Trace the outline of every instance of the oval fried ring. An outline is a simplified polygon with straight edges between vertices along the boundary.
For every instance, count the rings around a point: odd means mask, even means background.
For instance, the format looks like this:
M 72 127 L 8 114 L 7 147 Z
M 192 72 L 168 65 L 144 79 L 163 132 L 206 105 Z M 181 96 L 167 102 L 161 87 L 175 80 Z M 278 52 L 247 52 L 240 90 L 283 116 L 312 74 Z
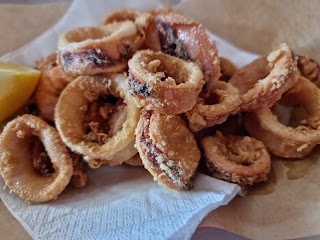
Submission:
M 296 60 L 294 55 L 286 43 L 281 44 L 266 57 L 262 57 L 247 65 L 242 68 L 238 69 L 229 82 L 230 83 L 237 88 L 242 96 L 242 104 L 241 111 L 253 111 L 258 108 L 271 107 L 276 101 L 280 99 L 281 95 L 295 83 L 297 79 L 296 74 L 292 74 L 296 71 Z
M 60 137 L 57 130 L 41 119 L 35 116 L 26 114 L 18 117 L 7 124 L 0 136 L 0 171 L 5 183 L 9 188 L 13 192 L 26 201 L 35 202 L 45 202 L 56 198 L 65 188 L 70 182 L 73 172 L 72 161 L 65 146 Z M 36 153 L 39 158 L 42 158 L 42 154 L 49 158 L 53 168 L 51 173 L 45 172 L 38 172 L 35 170 L 44 170 L 41 164 L 40 169 L 36 169 L 33 161 Z M 45 152 L 38 153 L 35 149 L 34 142 L 41 140 Z
M 153 175 L 154 179 L 160 185 L 173 189 L 190 189 L 192 186 L 192 178 L 194 175 L 200 159 L 200 152 L 197 146 L 197 144 L 192 134 L 182 119 L 179 115 L 163 115 L 153 111 L 143 110 L 136 131 L 136 146 L 145 168 Z
M 309 154 L 316 145 L 320 143 L 320 91 L 313 83 L 302 77 L 300 77 L 293 87 L 286 92 L 284 98 L 293 98 L 295 103 L 297 102 L 302 105 L 306 112 L 307 116 L 300 123 L 300 125 L 294 128 L 289 126 L 284 125 L 278 121 L 277 116 L 272 113 L 271 109 L 268 108 L 260 109 L 254 112 L 246 113 L 244 116 L 244 123 L 245 127 L 250 134 L 252 136 L 264 142 L 269 151 L 275 155 L 286 158 L 300 158 Z
M 214 85 L 221 75 L 220 72 L 219 58 L 217 49 L 214 43 L 208 36 L 203 26 L 177 13 L 161 11 L 155 13 L 156 24 L 159 32 L 160 42 L 162 51 L 168 54 L 182 58 L 186 60 L 190 59 L 190 60 L 199 63 L 204 74 L 205 84 L 202 92 L 204 95 L 214 89 Z
M 205 153 L 207 166 L 213 177 L 236 183 L 240 185 L 251 185 L 261 181 L 265 181 L 270 170 L 271 162 L 270 157 L 266 148 L 263 143 L 253 138 L 246 136 L 246 137 L 229 135 L 230 136 L 223 136 L 220 131 L 214 136 L 208 136 L 201 140 L 201 143 Z
M 128 81 L 129 89 L 129 93 L 134 96 L 134 99 L 138 107 L 144 107 L 148 110 L 154 110 L 164 114 L 178 114 L 190 110 L 196 103 L 198 95 L 199 94 L 204 83 L 202 71 L 200 69 L 197 64 L 190 62 L 159 52 L 155 52 L 148 50 L 143 50 L 136 53 L 129 61 L 129 76 Z
M 127 61 L 132 57 L 133 53 L 139 49 L 143 45 L 145 38 L 145 33 L 141 32 L 135 23 L 131 21 L 124 21 L 122 22 L 116 22 L 98 27 L 87 27 L 77 28 L 61 35 L 58 40 L 58 63 L 68 73 L 79 75 L 94 75 L 100 73 L 109 73 L 122 71 L 127 68 Z
M 112 77 L 112 79 L 101 76 L 83 76 L 79 77 L 67 86 L 62 93 L 56 106 L 55 117 L 56 125 L 62 139 L 71 150 L 86 156 L 84 159 L 89 162 L 89 166 L 94 166 L 99 167 L 103 162 L 111 165 L 120 164 L 131 157 L 137 152 L 134 148 L 135 137 L 134 132 L 139 119 L 140 111 L 127 93 L 127 90 L 122 87 L 127 85 L 116 82 L 119 80 L 125 81 L 117 78 L 118 74 Z M 92 131 L 86 132 L 85 124 L 86 122 L 86 116 L 90 110 L 89 106 L 96 101 L 99 101 L 99 97 L 110 96 L 110 95 L 118 99 L 122 99 L 123 103 L 120 107 L 110 106 L 105 111 L 103 107 L 95 110 L 103 115 L 107 115 L 111 112 L 115 111 L 116 116 L 123 116 L 122 114 L 118 115 L 116 111 L 125 111 L 124 119 L 113 122 L 113 116 L 107 117 L 101 121 L 93 119 L 93 126 L 89 124 Z M 99 124 L 110 123 L 118 126 L 110 126 L 108 132 L 101 131 Z
M 215 89 L 210 92 L 208 97 L 200 100 L 191 110 L 186 113 L 186 115 L 189 121 L 189 126 L 192 131 L 195 132 L 199 131 L 204 128 L 223 123 L 227 119 L 230 114 L 235 114 L 239 111 L 241 102 L 240 96 L 236 88 L 235 88 L 230 84 L 222 81 L 218 81 L 215 85 Z

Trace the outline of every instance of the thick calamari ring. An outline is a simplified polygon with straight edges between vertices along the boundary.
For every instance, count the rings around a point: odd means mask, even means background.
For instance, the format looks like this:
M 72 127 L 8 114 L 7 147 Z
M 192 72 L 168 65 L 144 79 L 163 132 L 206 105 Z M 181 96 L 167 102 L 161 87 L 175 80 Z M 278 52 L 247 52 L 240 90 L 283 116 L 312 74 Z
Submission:
M 37 68 L 42 71 L 41 76 L 35 92 L 35 101 L 41 113 L 44 118 L 50 121 L 54 121 L 54 109 L 60 95 L 62 91 L 74 78 L 73 76 L 65 72 L 57 65 L 56 60 L 56 54 L 52 54 L 46 59 L 38 63 Z
M 215 89 L 210 92 L 208 97 L 200 100 L 191 110 L 186 113 L 186 115 L 189 121 L 189 126 L 192 131 L 196 132 L 204 128 L 223 123 L 228 117 L 230 115 L 236 114 L 240 109 L 241 101 L 240 96 L 236 88 L 235 88 L 230 84 L 222 81 L 218 81 L 215 85 Z
M 132 9 L 128 9 L 124 8 L 126 9 L 120 9 L 112 12 L 106 16 L 102 22 L 103 25 L 112 23 L 117 22 L 121 22 L 129 20 L 135 22 L 139 30 L 145 34 L 145 39 L 143 49 L 149 49 L 155 51 L 159 51 L 161 50 L 160 45 L 159 35 L 157 29 L 154 16 L 148 13 L 142 13 L 138 11 Z
M 280 99 L 282 94 L 296 82 L 297 78 L 295 74 L 296 68 L 296 60 L 294 55 L 286 43 L 284 43 L 279 45 L 277 49 L 271 52 L 266 58 L 262 57 L 250 64 L 249 64 L 242 68 L 238 69 L 229 82 L 237 88 L 242 96 L 242 111 L 253 111 L 259 108 L 271 107 L 276 101 Z
M 100 76 L 83 76 L 79 77 L 67 86 L 62 93 L 57 104 L 55 114 L 55 122 L 62 139 L 71 150 L 86 156 L 85 158 L 88 162 L 93 161 L 97 166 L 98 162 L 114 165 L 120 164 L 134 155 L 136 150 L 132 151 L 135 137 L 134 132 L 140 116 L 140 111 L 127 93 L 127 89 L 123 88 L 124 84 L 118 83 L 118 81 L 125 81 L 116 75 L 111 78 Z M 86 112 L 89 104 L 97 100 L 100 96 L 111 95 L 116 97 L 122 99 L 125 105 L 123 111 L 126 111 L 126 118 L 122 125 L 120 130 L 110 137 L 106 134 L 102 132 L 105 141 L 103 143 L 88 139 L 85 130 L 84 124 Z M 127 156 L 126 160 L 123 155 Z
M 192 180 L 198 165 L 200 158 L 200 153 L 195 140 L 192 134 L 182 119 L 179 115 L 163 115 L 153 111 L 143 110 L 136 131 L 136 145 L 144 166 L 153 176 L 155 181 L 157 181 L 159 185 L 174 189 L 188 189 L 192 187 Z
M 263 143 L 253 138 L 246 136 L 245 137 L 239 136 L 224 136 L 219 132 L 214 136 L 209 136 L 201 140 L 201 143 L 205 153 L 207 166 L 213 177 L 236 183 L 240 185 L 251 185 L 261 181 L 265 181 L 270 170 L 271 161 L 267 150 Z
M 128 80 L 129 88 L 129 93 L 134 96 L 134 99 L 138 107 L 144 107 L 148 110 L 154 110 L 164 114 L 178 114 L 190 110 L 196 103 L 198 95 L 199 94 L 204 83 L 203 79 L 203 75 L 197 64 L 190 62 L 159 52 L 155 52 L 148 50 L 143 50 L 138 52 L 137 52 L 129 62 L 129 76 Z
M 203 26 L 177 13 L 160 11 L 161 12 L 155 13 L 156 24 L 159 32 L 161 48 L 163 52 L 186 60 L 190 60 L 199 63 L 204 74 L 205 83 L 203 91 L 204 95 L 214 89 L 214 85 L 221 75 L 220 70 L 218 52 L 214 43 L 207 35 Z
M 2 176 L 10 190 L 26 201 L 35 202 L 45 202 L 56 198 L 65 188 L 69 183 L 73 173 L 72 161 L 65 146 L 60 137 L 57 130 L 41 119 L 32 115 L 23 115 L 16 118 L 7 124 L 0 136 L 0 171 Z M 50 160 L 54 171 L 48 175 L 42 175 L 35 170 L 33 163 L 32 149 L 31 145 L 35 138 L 41 141 Z
M 260 109 L 254 112 L 246 113 L 244 116 L 244 125 L 250 135 L 264 142 L 268 150 L 275 155 L 286 158 L 300 158 L 309 154 L 315 146 L 320 143 L 320 90 L 313 84 L 301 76 L 298 81 L 294 85 L 294 86 L 285 93 L 285 98 L 293 98 L 295 103 L 296 102 L 302 105 L 307 115 L 304 120 L 301 121 L 299 126 L 295 127 L 286 126 L 279 122 L 276 115 L 272 113 L 271 109 L 268 108 Z
M 143 32 L 140 31 L 135 23 L 131 21 L 125 21 L 121 22 L 116 22 L 106 25 L 98 27 L 85 27 L 72 30 L 60 36 L 58 42 L 58 63 L 68 73 L 79 75 L 94 75 L 100 73 L 109 73 L 122 71 L 127 68 L 127 61 L 132 57 L 133 53 L 139 49 L 143 45 L 145 37 Z
M 319 63 L 312 59 L 305 56 L 298 56 L 297 65 L 300 75 L 304 77 L 312 82 L 319 87 L 320 85 L 320 67 Z

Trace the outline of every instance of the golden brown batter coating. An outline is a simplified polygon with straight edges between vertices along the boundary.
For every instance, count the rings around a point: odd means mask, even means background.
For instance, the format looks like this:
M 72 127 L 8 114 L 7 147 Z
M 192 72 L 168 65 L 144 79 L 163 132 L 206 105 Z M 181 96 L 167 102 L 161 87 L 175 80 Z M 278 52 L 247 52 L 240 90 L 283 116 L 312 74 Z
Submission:
M 45 202 L 55 199 L 65 188 L 69 183 L 73 173 L 72 161 L 66 147 L 62 141 L 56 129 L 51 126 L 41 119 L 35 116 L 26 114 L 18 117 L 7 124 L 0 136 L 0 172 L 5 182 L 9 189 L 23 199 L 30 202 Z
M 284 43 L 278 46 L 275 50 L 269 53 L 267 57 L 261 57 L 253 62 L 237 70 L 229 82 L 238 89 L 240 94 L 242 94 L 242 111 L 253 111 L 256 109 L 268 107 L 272 106 L 276 101 L 280 99 L 282 94 L 292 86 L 297 79 L 295 74 L 296 68 L 296 59 L 290 48 Z
M 190 62 L 159 52 L 155 52 L 148 50 L 144 50 L 136 53 L 129 62 L 129 79 L 128 77 L 129 92 L 133 97 L 138 107 L 144 107 L 149 110 L 154 110 L 164 114 L 178 114 L 190 110 L 196 103 L 198 95 L 200 92 L 204 83 L 203 79 L 203 75 L 197 64 Z
M 237 89 L 230 84 L 222 81 L 218 81 L 215 85 L 215 89 L 211 90 L 211 91 L 207 97 L 203 99 L 199 99 L 197 104 L 189 111 L 186 114 L 189 121 L 189 126 L 192 131 L 196 132 L 204 128 L 214 126 L 214 125 L 223 123 L 229 117 L 227 116 L 235 114 L 239 111 L 242 102 L 239 94 Z
M 184 122 L 179 115 L 163 115 L 153 111 L 143 110 L 136 131 L 136 146 L 145 168 L 153 175 L 154 179 L 160 185 L 173 189 L 188 189 L 193 186 L 192 179 L 195 174 L 200 158 L 200 152 L 197 146 L 196 141 Z
M 304 109 L 306 113 L 305 119 L 304 119 L 295 127 L 288 126 L 281 123 L 273 112 L 268 108 L 259 109 L 253 112 L 247 113 L 244 116 L 244 124 L 250 135 L 262 141 L 270 152 L 278 156 L 286 158 L 300 158 L 309 154 L 315 146 L 320 143 L 320 90 L 308 80 L 302 77 L 300 77 L 293 87 L 285 93 L 284 97 L 286 102 L 290 102 L 289 98 L 293 99 L 294 103 L 299 103 Z
M 270 170 L 271 162 L 270 157 L 266 148 L 263 143 L 253 138 L 246 136 L 245 137 L 239 136 L 224 136 L 219 132 L 214 136 L 205 137 L 201 142 L 206 158 L 207 166 L 213 177 L 236 183 L 242 186 L 247 185 L 251 185 L 261 181 L 265 181 Z

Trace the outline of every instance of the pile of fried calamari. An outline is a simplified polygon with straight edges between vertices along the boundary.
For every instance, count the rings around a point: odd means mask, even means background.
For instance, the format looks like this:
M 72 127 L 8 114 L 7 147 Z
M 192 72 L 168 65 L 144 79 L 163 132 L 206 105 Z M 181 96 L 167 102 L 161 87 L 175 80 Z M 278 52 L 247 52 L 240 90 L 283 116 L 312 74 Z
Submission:
M 271 166 L 270 154 L 286 158 L 301 158 L 309 154 L 320 141 L 320 91 L 317 86 L 320 68 L 317 62 L 306 57 L 296 56 L 284 42 L 269 53 L 238 69 L 227 59 L 219 57 L 215 44 L 208 37 L 203 26 L 174 12 L 159 10 L 143 13 L 128 9 L 121 9 L 106 16 L 100 26 L 77 28 L 61 35 L 58 41 L 58 52 L 38 61 L 37 68 L 43 73 L 34 95 L 22 114 L 7 124 L 0 137 L 0 172 L 10 190 L 28 202 L 44 202 L 56 198 L 70 182 L 75 187 L 86 186 L 88 170 L 98 168 L 104 164 L 111 166 L 125 164 L 145 167 L 160 185 L 173 189 L 190 189 L 201 159 L 209 173 L 214 177 L 245 186 L 266 180 Z M 284 108 L 288 110 L 288 114 L 282 114 Z

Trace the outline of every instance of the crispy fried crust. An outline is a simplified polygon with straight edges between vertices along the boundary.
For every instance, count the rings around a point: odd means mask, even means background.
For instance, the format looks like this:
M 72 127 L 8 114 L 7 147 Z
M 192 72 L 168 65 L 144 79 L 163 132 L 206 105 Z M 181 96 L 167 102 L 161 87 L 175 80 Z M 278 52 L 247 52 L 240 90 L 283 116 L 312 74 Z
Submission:
M 242 94 L 242 103 L 241 110 L 246 112 L 258 109 L 272 106 L 276 101 L 280 99 L 282 94 L 292 86 L 296 82 L 297 78 L 295 74 L 296 68 L 296 60 L 295 56 L 288 46 L 284 43 L 280 45 L 266 57 L 261 57 L 253 62 L 237 70 L 229 82 L 239 90 L 240 94 Z
M 235 88 L 230 84 L 222 81 L 218 81 L 215 85 L 215 89 L 210 92 L 208 97 L 200 100 L 191 110 L 186 113 L 186 115 L 189 121 L 189 126 L 192 131 L 196 132 L 204 128 L 214 126 L 214 125 L 223 123 L 229 117 L 227 116 L 235 114 L 239 111 L 242 102 L 239 94 L 236 88 Z M 212 99 L 213 103 L 210 102 Z
M 186 125 L 179 115 L 164 115 L 151 111 L 143 110 L 136 131 L 136 146 L 145 168 L 153 175 L 154 179 L 160 185 L 173 189 L 188 189 L 192 187 L 192 180 L 198 165 L 200 158 L 200 153 L 195 140 L 192 134 L 188 129 Z
M 96 163 L 99 162 L 113 165 L 120 164 L 134 155 L 137 152 L 133 146 L 135 137 L 134 132 L 139 119 L 140 111 L 135 105 L 125 89 L 124 79 L 117 78 L 116 75 L 110 78 L 101 76 L 83 77 L 79 77 L 67 86 L 62 93 L 56 106 L 55 119 L 56 125 L 62 139 L 71 150 L 81 154 L 85 155 L 88 162 L 92 161 Z M 110 137 L 104 133 L 102 133 L 108 138 L 101 142 L 92 141 L 87 138 L 83 122 L 88 108 L 88 104 L 96 101 L 99 96 L 110 95 L 123 99 L 125 106 L 126 117 L 119 131 L 114 135 Z M 118 81 L 123 81 L 119 85 Z
M 155 13 L 156 24 L 159 32 L 161 45 L 161 50 L 169 54 L 193 61 L 199 64 L 204 74 L 205 84 L 200 95 L 204 96 L 214 88 L 214 85 L 221 75 L 220 72 L 219 58 L 217 49 L 213 41 L 207 35 L 203 26 L 188 18 L 179 14 L 172 12 L 160 11 Z
M 203 79 L 203 75 L 197 64 L 190 62 L 159 52 L 155 52 L 148 50 L 144 50 L 136 53 L 129 62 L 129 79 L 128 77 L 129 93 L 132 95 L 138 107 L 144 107 L 149 110 L 154 110 L 164 114 L 178 114 L 190 110 L 196 103 L 198 95 L 199 94 L 204 83 Z
M 206 158 L 207 167 L 214 177 L 243 185 L 251 185 L 257 182 L 265 181 L 270 170 L 271 161 L 267 150 L 263 143 L 253 138 L 246 136 L 247 137 L 233 136 L 224 136 L 219 132 L 214 136 L 206 137 L 200 141 L 204 150 Z
M 7 124 L 0 136 L 0 171 L 6 185 L 13 192 L 23 199 L 30 202 L 45 202 L 56 198 L 65 188 L 69 183 L 73 173 L 72 161 L 65 146 L 60 137 L 57 130 L 38 117 L 31 115 L 24 115 L 16 118 Z M 49 175 L 41 175 L 35 171 L 32 161 L 32 142 L 35 137 L 41 141 L 52 164 L 54 172 Z
M 300 158 L 309 154 L 315 146 L 320 143 L 320 90 L 313 84 L 301 76 L 299 79 L 290 90 L 285 93 L 285 98 L 292 98 L 295 103 L 301 104 L 304 108 L 307 114 L 306 118 L 300 122 L 300 123 L 296 128 L 281 124 L 276 115 L 268 108 L 260 109 L 256 111 L 244 114 L 244 124 L 250 135 L 264 142 L 264 143 L 270 152 L 278 156 L 286 158 Z M 287 99 L 286 102 L 290 102 Z

